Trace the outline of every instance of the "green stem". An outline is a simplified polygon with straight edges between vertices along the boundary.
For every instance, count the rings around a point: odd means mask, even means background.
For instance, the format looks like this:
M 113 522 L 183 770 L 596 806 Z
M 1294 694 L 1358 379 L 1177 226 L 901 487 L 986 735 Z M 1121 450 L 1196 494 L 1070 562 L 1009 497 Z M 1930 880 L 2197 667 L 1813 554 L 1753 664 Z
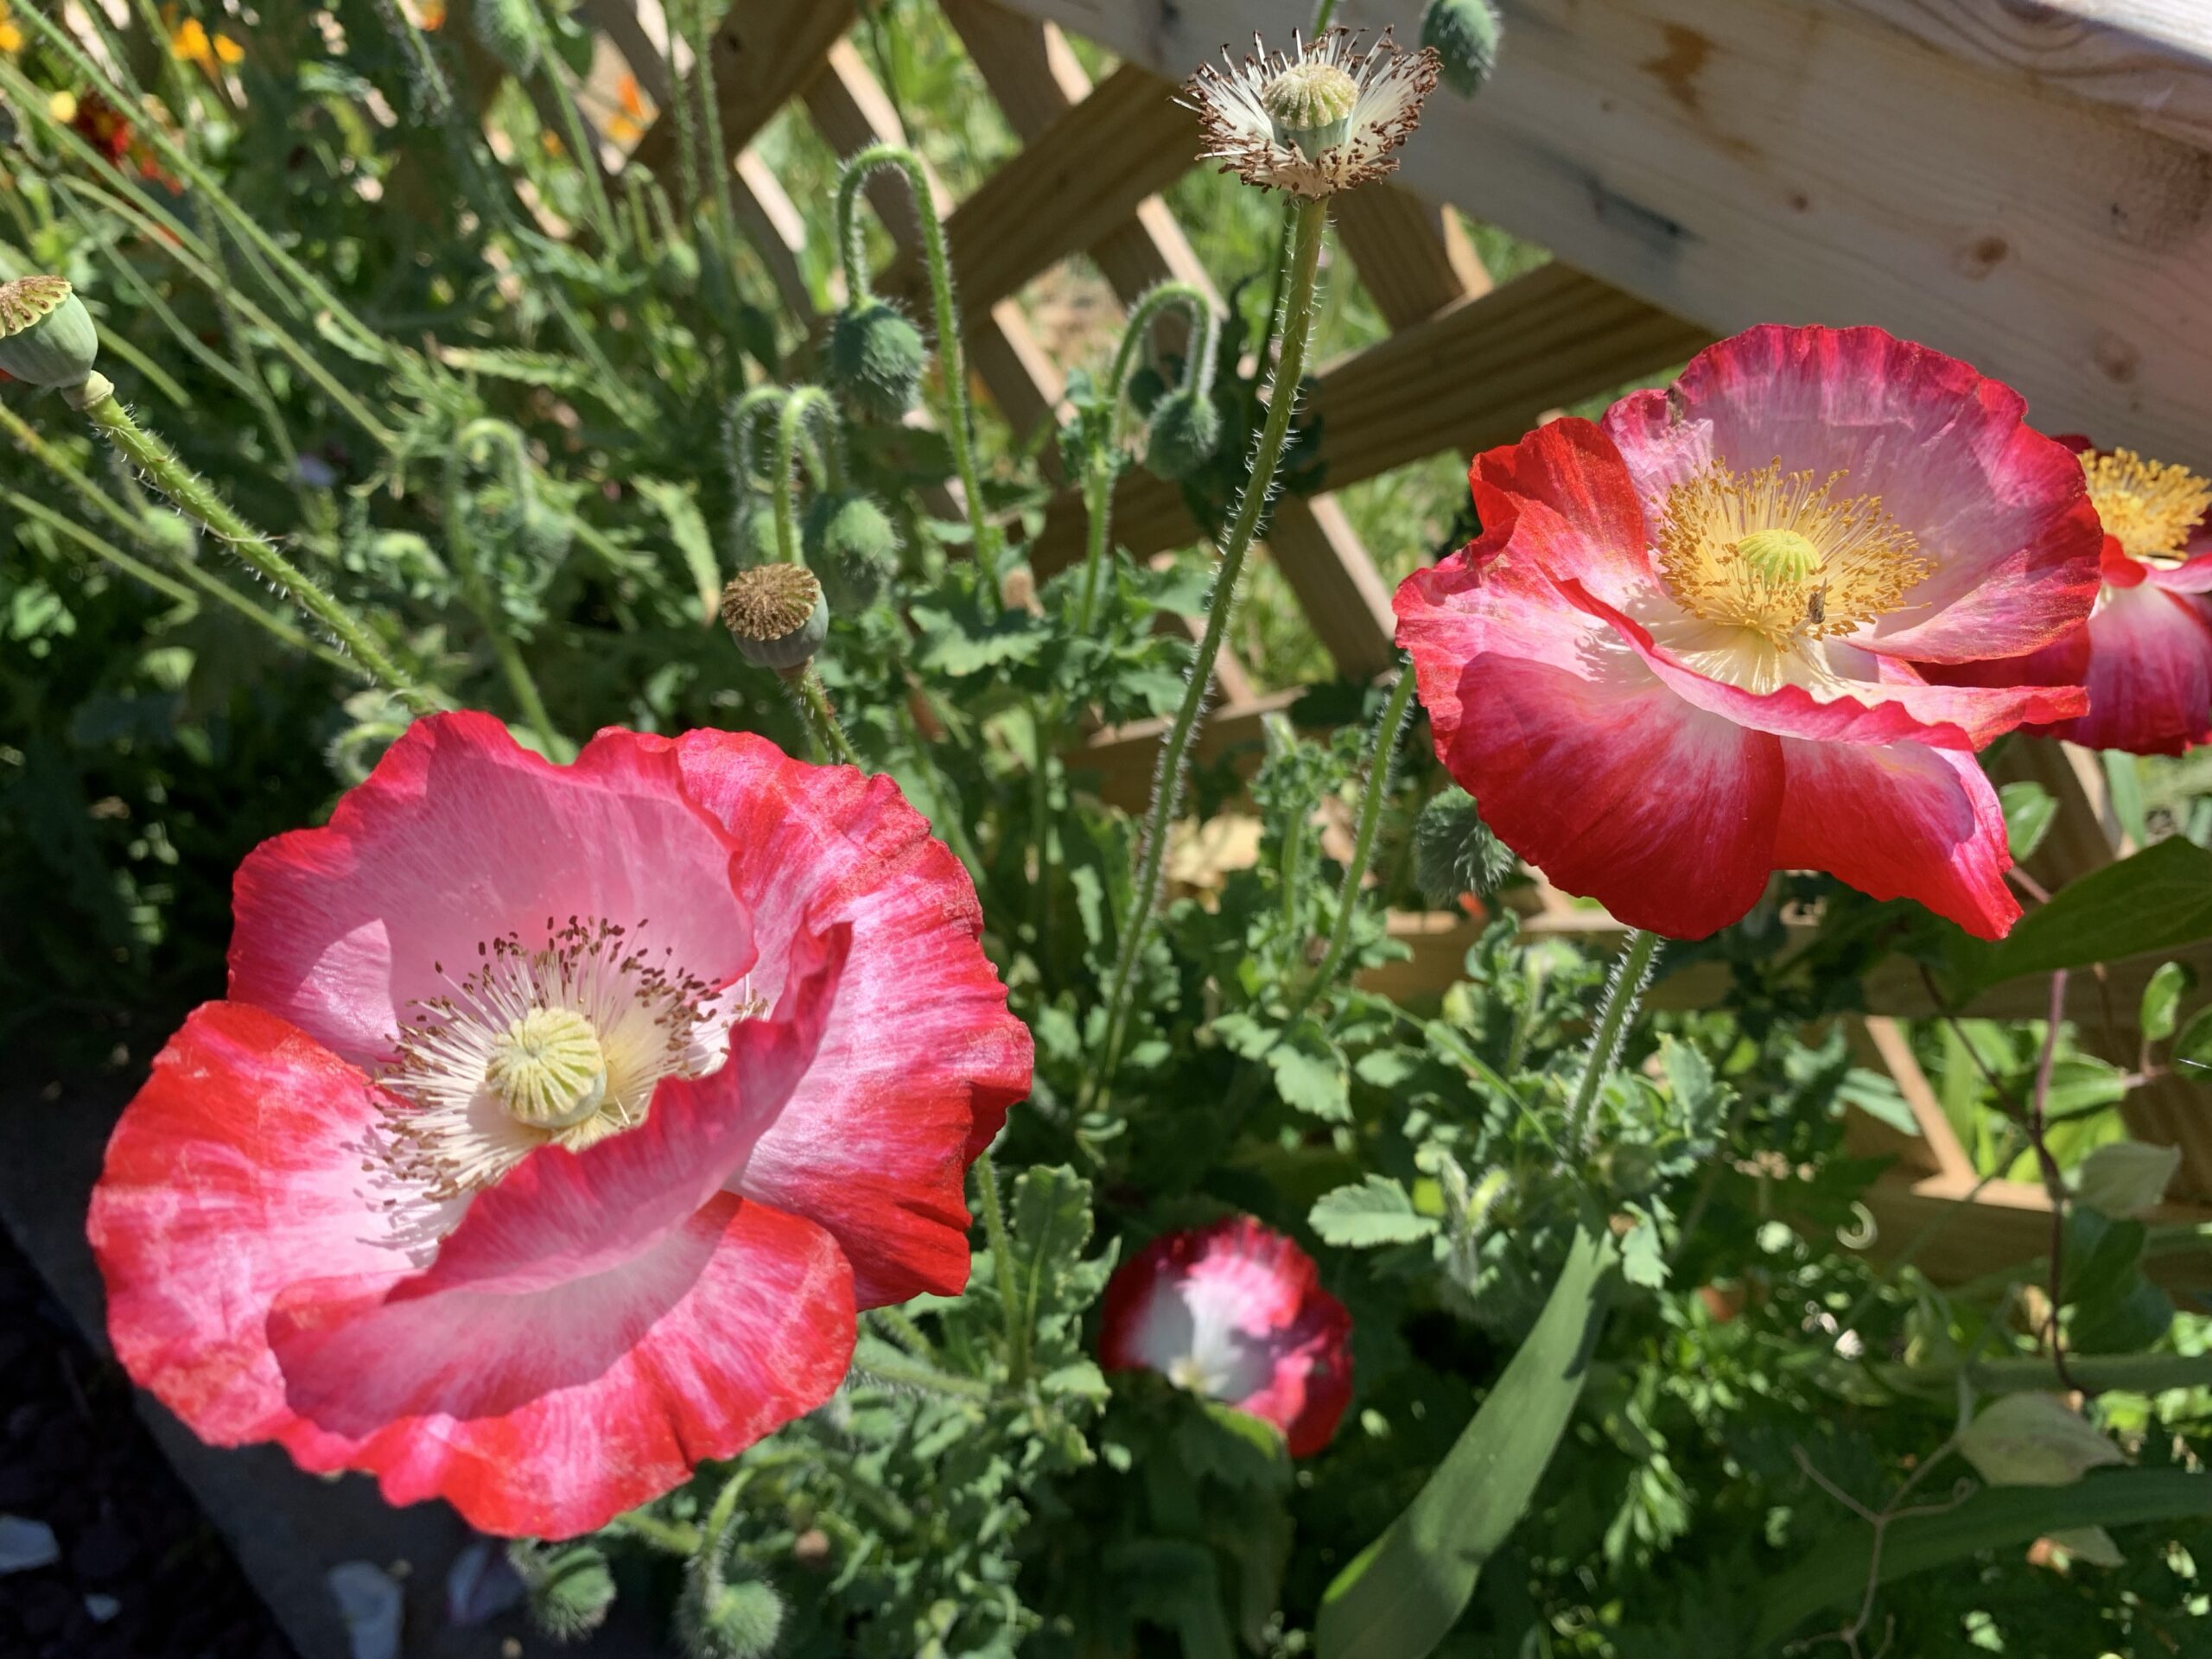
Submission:
M 461 430 L 448 456 L 445 472 L 444 516 L 448 552 L 461 583 L 463 599 L 484 631 L 496 662 L 524 719 L 536 734 L 550 759 L 564 763 L 574 752 L 552 720 L 526 663 L 508 630 L 507 620 L 485 578 L 466 506 L 466 468 L 488 445 L 499 450 L 518 512 L 526 512 L 532 498 L 528 464 L 520 434 L 499 421 L 474 421 Z
M 350 652 L 363 671 L 400 696 L 417 714 L 429 713 L 439 706 L 436 697 L 404 673 L 360 620 L 292 563 L 267 537 L 236 513 L 207 481 L 184 465 L 166 444 L 139 425 L 122 405 L 106 378 L 95 372 L 84 385 L 64 393 L 100 432 L 131 460 L 176 506 L 220 539 L 263 577 L 291 595 Z
M 1033 738 L 1031 815 L 1034 838 L 1034 874 L 1032 887 L 1033 950 L 1039 963 L 1045 960 L 1051 916 L 1050 899 L 1052 881 L 1049 806 L 1051 758 L 1056 740 L 1055 721 L 1051 719 L 1042 701 L 1033 698 L 1029 703 Z
M 609 1525 L 611 1530 L 625 1532 L 664 1552 L 683 1557 L 693 1556 L 705 1541 L 700 1529 L 687 1523 L 671 1521 L 639 1509 L 616 1517 Z
M 1590 1116 L 1603 1080 L 1613 1066 L 1647 984 L 1662 936 L 1648 930 L 1632 929 L 1629 933 L 1621 958 L 1605 989 L 1586 1066 L 1568 1112 L 1566 1141 L 1570 1148 L 1583 1148 Z
M 855 1371 L 889 1383 L 981 1401 L 990 1400 L 993 1392 L 988 1384 L 976 1379 L 956 1376 L 918 1362 L 870 1358 L 855 1361 Z
M 1119 1057 L 1136 969 L 1156 906 L 1170 828 L 1180 798 L 1187 755 L 1201 718 L 1213 673 L 1235 607 L 1242 570 L 1269 496 L 1287 432 L 1308 346 L 1326 210 L 1322 200 L 1299 200 L 1290 209 L 1293 258 L 1283 303 L 1282 350 L 1252 468 L 1221 550 L 1220 564 L 1206 623 L 1181 703 L 1164 741 L 1158 765 L 1138 879 L 1107 997 L 1107 1021 L 1096 1065 L 1084 1080 L 1085 1093 L 1108 1089 Z
M 1378 722 L 1367 782 L 1357 823 L 1353 855 L 1346 870 L 1338 909 L 1325 957 L 1303 988 L 1299 1012 L 1332 982 L 1347 949 L 1362 887 L 1373 851 L 1396 747 L 1410 712 L 1416 679 L 1409 665 L 1402 665 L 1398 679 Z
M 845 732 L 813 664 L 810 660 L 790 683 L 802 710 L 827 751 L 840 761 L 865 772 L 867 767 Z
M 775 519 L 780 557 L 786 563 L 804 563 L 797 521 L 794 492 L 810 415 L 823 422 L 822 447 L 825 455 L 835 448 L 835 409 L 827 393 L 814 385 L 801 385 L 792 389 L 782 401 L 777 434 L 776 467 L 772 481 Z
M 709 219 L 727 272 L 736 271 L 738 239 L 729 188 L 732 159 L 725 143 L 713 62 L 714 33 L 709 22 L 709 9 L 698 0 L 684 0 L 692 51 L 690 88 L 699 103 L 702 186 L 709 210 Z
M 912 197 L 931 294 L 947 431 L 960 475 L 975 556 L 982 573 L 985 613 L 995 612 L 999 604 L 999 575 L 996 543 L 986 517 L 969 402 L 962 335 L 943 230 L 923 162 L 913 151 L 903 146 L 879 143 L 849 159 L 840 178 L 836 204 L 841 252 L 850 303 L 858 304 L 873 296 L 856 215 L 858 192 L 868 175 L 882 168 L 894 168 L 904 175 Z
M 1084 576 L 1078 603 L 1077 632 L 1088 633 L 1093 621 L 1102 575 L 1107 563 L 1114 491 L 1118 471 L 1110 455 L 1097 455 L 1086 465 L 1083 485 L 1088 532 Z
M 1002 1308 L 1007 1337 L 1009 1379 L 1017 1389 L 1026 1382 L 1028 1370 L 1028 1330 L 1021 1317 L 1015 1263 L 990 1154 L 987 1148 L 975 1161 L 982 1217 L 994 1262 L 995 1278 Z
M 537 21 L 540 36 L 538 69 L 549 88 L 575 163 L 582 173 L 588 205 L 601 246 L 611 252 L 620 246 L 620 226 L 606 182 L 595 141 L 574 98 L 563 71 L 563 63 L 554 48 L 552 23 L 543 10 L 546 0 L 540 0 Z

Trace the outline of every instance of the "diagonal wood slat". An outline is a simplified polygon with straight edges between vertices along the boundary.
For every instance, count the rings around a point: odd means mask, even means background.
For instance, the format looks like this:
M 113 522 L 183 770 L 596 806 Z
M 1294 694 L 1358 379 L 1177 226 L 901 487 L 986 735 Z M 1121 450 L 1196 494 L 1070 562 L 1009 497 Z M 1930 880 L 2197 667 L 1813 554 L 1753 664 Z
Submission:
M 710 58 L 724 142 L 732 156 L 745 148 L 784 105 L 804 90 L 820 70 L 828 52 L 855 19 L 854 0 L 735 0 L 711 39 Z M 632 150 L 632 161 L 667 175 L 676 162 L 676 124 L 671 111 L 664 109 Z

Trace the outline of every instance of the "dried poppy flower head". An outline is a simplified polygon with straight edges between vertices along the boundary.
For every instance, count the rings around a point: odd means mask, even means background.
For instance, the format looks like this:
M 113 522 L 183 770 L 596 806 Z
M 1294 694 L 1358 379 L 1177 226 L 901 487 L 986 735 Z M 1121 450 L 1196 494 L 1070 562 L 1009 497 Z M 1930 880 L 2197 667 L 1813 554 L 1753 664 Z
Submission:
M 1249 183 L 1309 198 L 1323 198 L 1395 171 L 1395 152 L 1417 126 L 1424 102 L 1436 84 L 1441 65 L 1433 48 L 1402 52 L 1387 31 L 1372 47 L 1363 49 L 1357 34 L 1338 27 L 1309 41 L 1294 34 L 1292 50 L 1268 53 L 1255 35 L 1254 54 L 1237 65 L 1224 49 L 1225 69 L 1205 64 L 1185 84 L 1179 101 L 1198 115 L 1205 158 L 1218 159 Z

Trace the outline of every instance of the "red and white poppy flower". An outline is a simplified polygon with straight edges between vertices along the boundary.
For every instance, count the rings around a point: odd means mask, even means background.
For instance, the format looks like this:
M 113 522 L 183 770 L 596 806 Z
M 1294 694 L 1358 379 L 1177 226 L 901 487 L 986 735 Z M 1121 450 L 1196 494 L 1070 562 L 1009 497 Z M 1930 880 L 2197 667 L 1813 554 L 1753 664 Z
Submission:
M 283 835 L 255 849 L 237 874 L 229 997 L 194 1012 L 116 1128 L 89 1221 L 117 1351 L 132 1375 L 213 1444 L 278 1440 L 309 1471 L 372 1471 L 394 1503 L 442 1496 L 484 1531 L 563 1538 L 592 1529 L 823 1402 L 848 1371 L 857 1309 L 963 1287 L 969 1268 L 963 1172 L 1030 1085 L 1031 1044 L 977 944 L 981 917 L 968 878 L 888 779 L 793 761 L 761 738 L 700 730 L 676 741 L 609 729 L 565 768 L 521 750 L 497 720 L 463 713 L 416 722 L 321 828 Z
M 1972 753 L 2020 723 L 2072 718 L 2087 705 L 2080 685 L 1993 687 L 1934 685 L 1915 664 L 1960 664 L 2038 650 L 2083 620 L 2097 591 L 2100 535 L 2078 463 L 2063 446 L 2024 426 L 2023 399 L 1962 363 L 1874 329 L 1765 327 L 1708 347 L 1670 388 L 1632 393 L 1597 423 L 1565 418 L 1475 460 L 1471 481 L 1484 533 L 1464 551 L 1407 579 L 1395 605 L 1440 759 L 1503 840 L 1567 892 L 1596 897 L 1624 921 L 1679 938 L 1702 938 L 1744 916 L 1776 869 L 1822 869 L 1878 898 L 1910 897 L 1982 937 L 2001 937 L 2020 912 L 2002 877 L 2010 861 L 1999 804 Z
M 2131 450 L 2098 451 L 2083 438 L 2060 439 L 2080 453 L 2090 498 L 2103 524 L 2102 590 L 2088 620 L 2039 651 L 2011 660 L 1930 667 L 1929 677 L 1968 683 L 2083 683 L 2090 699 L 2087 715 L 2031 728 L 2094 748 L 2176 755 L 2212 739 L 2212 482 L 2181 466 L 2144 459 Z
M 1331 1440 L 1351 1395 L 1350 1318 L 1340 1302 L 1319 1287 L 1315 1264 L 1296 1243 L 1249 1217 L 1237 1217 L 1157 1237 L 1116 1271 L 1103 1298 L 1099 1357 L 1107 1370 L 1150 1369 L 1182 1388 L 1255 1415 L 1281 1429 L 1294 1458 L 1318 1452 Z

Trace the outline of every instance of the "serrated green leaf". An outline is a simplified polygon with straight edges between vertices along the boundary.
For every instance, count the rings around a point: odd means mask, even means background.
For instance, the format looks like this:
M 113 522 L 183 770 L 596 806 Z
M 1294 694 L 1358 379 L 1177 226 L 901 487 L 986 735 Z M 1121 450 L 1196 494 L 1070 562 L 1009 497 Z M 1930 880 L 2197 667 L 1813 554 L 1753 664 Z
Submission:
M 440 361 L 459 372 L 563 391 L 580 390 L 586 385 L 590 372 L 586 365 L 572 359 L 543 353 L 503 347 L 483 348 L 451 346 L 439 350 Z
M 1267 1051 L 1266 1056 L 1282 1099 L 1293 1108 L 1330 1122 L 1350 1122 L 1349 1071 L 1344 1058 L 1312 1020 L 1304 1020 Z
M 1668 1268 L 1656 1225 L 1649 1216 L 1639 1215 L 1634 1225 L 1619 1241 L 1622 1274 L 1628 1282 L 1647 1288 L 1663 1287 L 1668 1280 Z
M 1436 1232 L 1437 1218 L 1416 1212 L 1410 1197 L 1399 1183 L 1381 1174 L 1370 1174 L 1360 1183 L 1341 1186 L 1324 1195 L 1313 1205 L 1308 1219 L 1316 1234 L 1326 1243 L 1344 1248 L 1366 1248 L 1411 1243 Z
M 684 560 L 701 601 L 703 624 L 711 626 L 717 615 L 722 582 L 720 565 L 707 527 L 690 487 L 656 479 L 641 477 L 633 480 L 635 486 L 668 524 L 671 538 Z

